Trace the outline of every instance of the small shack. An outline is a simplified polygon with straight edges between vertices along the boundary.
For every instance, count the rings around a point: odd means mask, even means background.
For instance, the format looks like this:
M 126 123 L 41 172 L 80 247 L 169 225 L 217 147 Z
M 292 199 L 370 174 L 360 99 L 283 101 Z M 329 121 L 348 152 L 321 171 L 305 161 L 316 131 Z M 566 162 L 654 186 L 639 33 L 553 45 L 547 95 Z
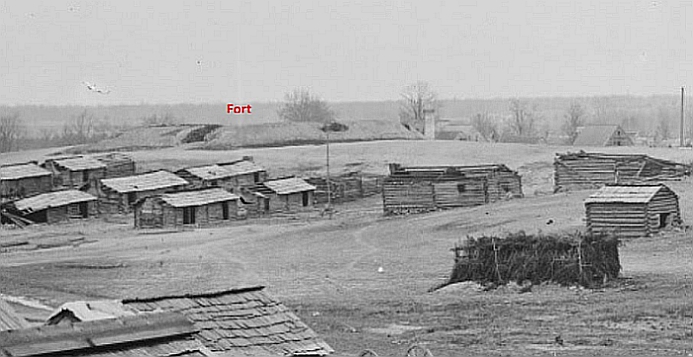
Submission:
M 105 164 L 106 166 L 106 172 L 104 178 L 112 178 L 125 177 L 135 175 L 136 171 L 136 165 L 132 157 L 122 153 L 106 153 L 104 154 L 97 154 L 90 156 L 93 158 Z
M 236 188 L 251 186 L 263 182 L 267 180 L 267 170 L 254 162 L 252 157 L 248 156 L 244 156 L 241 160 L 231 161 L 233 162 L 218 163 L 217 165 L 228 171 L 233 179 L 233 183 Z
M 46 160 L 42 166 L 51 172 L 53 176 L 53 187 L 60 188 L 74 188 L 79 189 L 87 184 L 106 177 L 106 164 L 94 158 L 81 156 L 74 157 L 69 157 L 50 159 Z
M 390 173 L 383 185 L 383 205 L 385 215 L 418 213 L 458 207 L 467 207 L 481 205 L 506 199 L 523 197 L 520 175 L 501 164 L 478 165 L 472 166 L 447 166 L 405 167 L 398 164 L 390 164 Z
M 621 154 L 589 153 L 582 151 L 576 153 L 556 154 L 554 162 L 554 192 L 574 190 L 599 188 L 607 184 L 621 183 L 626 184 L 632 184 L 666 180 L 679 180 L 691 174 L 691 168 L 684 164 L 637 154 Z
M 633 141 L 629 134 L 619 125 L 591 125 L 578 128 L 578 134 L 572 146 L 633 146 Z
M 6 206 L 11 213 L 24 218 L 35 223 L 47 223 L 51 224 L 74 219 L 82 219 L 97 215 L 97 198 L 85 192 L 74 190 L 66 190 L 40 194 L 15 201 Z
M 640 237 L 656 233 L 667 227 L 680 225 L 682 223 L 677 195 L 665 185 L 615 185 L 604 187 L 592 195 L 585 201 L 587 229 L 590 234 L 607 234 L 619 237 Z
M 126 213 L 131 211 L 135 202 L 142 198 L 159 194 L 178 191 L 183 189 L 189 184 L 186 180 L 170 172 L 163 170 L 153 172 L 125 177 L 100 180 L 96 186 L 89 191 L 94 192 L 99 198 L 101 210 L 108 212 L 119 212 Z
M 209 188 L 200 190 L 185 191 L 146 197 L 135 203 L 134 216 L 136 228 L 159 228 L 178 227 L 186 225 L 204 226 L 222 222 L 237 218 L 239 201 L 240 197 L 221 188 Z
M 299 178 L 293 177 L 288 178 L 272 179 L 248 188 L 247 189 L 254 194 L 260 212 L 268 213 L 271 212 L 294 212 L 313 207 L 314 194 L 316 187 Z
M 52 177 L 50 172 L 42 168 L 35 163 L 32 162 L 28 163 L 24 163 L 0 166 L 0 203 L 30 196 L 40 193 L 48 192 L 52 190 Z

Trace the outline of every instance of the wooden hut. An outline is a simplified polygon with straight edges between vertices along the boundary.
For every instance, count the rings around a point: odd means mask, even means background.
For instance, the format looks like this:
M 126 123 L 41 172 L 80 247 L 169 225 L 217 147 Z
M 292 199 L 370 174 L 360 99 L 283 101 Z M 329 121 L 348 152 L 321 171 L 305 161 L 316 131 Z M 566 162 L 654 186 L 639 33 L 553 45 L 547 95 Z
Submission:
M 52 177 L 50 172 L 42 168 L 35 163 L 22 163 L 20 164 L 4 165 L 0 167 L 0 203 L 18 199 L 37 194 L 52 191 Z
M 315 186 L 309 184 L 302 179 L 294 177 L 285 178 L 269 180 L 251 187 L 246 188 L 256 196 L 256 201 L 260 211 L 265 213 L 272 212 L 294 212 L 313 207 Z
M 604 187 L 592 195 L 585 201 L 587 225 L 588 231 L 593 234 L 611 234 L 620 237 L 638 237 L 653 234 L 669 226 L 676 226 L 682 223 L 677 195 L 665 185 L 614 185 Z
M 125 177 L 135 175 L 136 169 L 135 161 L 128 155 L 121 153 L 106 153 L 104 154 L 97 154 L 90 156 L 93 158 L 105 164 L 106 166 L 106 170 L 104 178 L 112 178 Z
M 155 195 L 182 190 L 188 185 L 187 181 L 172 173 L 164 170 L 126 177 L 99 180 L 97 184 L 89 190 L 99 197 L 100 207 L 104 212 L 130 212 L 135 202 L 142 198 Z
M 385 180 L 383 186 L 383 205 L 385 215 L 418 213 L 450 208 L 475 206 L 506 199 L 523 197 L 521 186 L 521 177 L 514 171 L 501 164 L 465 166 L 404 167 L 398 164 L 390 164 L 390 174 Z
M 83 156 L 76 156 L 53 159 L 49 159 L 41 165 L 53 174 L 53 187 L 62 188 L 74 188 L 79 189 L 87 184 L 106 177 L 106 164 L 94 158 Z
M 256 164 L 250 156 L 245 156 L 243 159 L 230 162 L 216 164 L 228 171 L 233 179 L 233 183 L 236 188 L 251 186 L 263 182 L 267 180 L 267 170 L 261 166 Z
M 607 184 L 621 183 L 626 184 L 645 183 L 654 181 L 671 180 L 677 180 L 689 175 L 692 169 L 684 164 L 650 157 L 646 155 L 630 154 L 589 153 L 582 151 L 575 153 L 557 154 L 554 163 L 554 192 L 574 190 L 599 188 Z
M 36 223 L 47 223 L 51 224 L 72 219 L 82 219 L 97 215 L 97 198 L 85 192 L 74 190 L 64 190 L 45 193 L 15 201 L 8 206 L 12 213 Z
M 618 125 L 590 125 L 578 128 L 578 134 L 573 144 L 575 146 L 633 146 L 633 141 L 629 134 Z
M 186 225 L 204 226 L 222 222 L 237 218 L 239 197 L 221 188 L 209 188 L 200 190 L 185 191 L 146 197 L 136 202 L 134 211 L 135 227 L 140 228 L 161 228 L 178 227 Z

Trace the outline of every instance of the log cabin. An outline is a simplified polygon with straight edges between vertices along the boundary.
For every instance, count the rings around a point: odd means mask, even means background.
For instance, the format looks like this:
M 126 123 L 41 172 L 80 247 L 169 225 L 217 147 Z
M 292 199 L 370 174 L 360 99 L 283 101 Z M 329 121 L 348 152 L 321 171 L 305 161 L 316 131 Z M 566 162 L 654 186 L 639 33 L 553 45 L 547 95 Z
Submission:
M 71 188 L 80 189 L 89 184 L 106 177 L 106 164 L 94 158 L 82 156 L 49 159 L 44 162 L 42 166 L 51 172 L 53 176 L 53 188 Z
M 103 212 L 116 213 L 114 212 L 127 213 L 131 212 L 134 205 L 138 200 L 149 196 L 182 190 L 188 185 L 187 181 L 172 173 L 164 170 L 125 177 L 99 180 L 95 186 L 89 188 L 89 192 L 91 192 L 99 198 L 100 208 Z
M 143 198 L 135 203 L 134 216 L 136 228 L 175 228 L 185 226 L 206 226 L 226 222 L 233 219 L 237 219 L 239 201 L 240 197 L 221 188 L 209 188 L 198 190 L 184 191 L 153 196 Z
M 39 194 L 31 197 L 18 200 L 13 202 L 8 206 L 12 213 L 24 218 L 35 223 L 46 223 L 51 224 L 76 219 L 82 219 L 98 215 L 97 198 L 85 192 L 71 189 L 69 190 L 57 191 Z
M 33 162 L 7 165 L 0 166 L 0 203 L 6 202 L 42 193 L 50 192 L 52 189 L 52 177 L 50 172 L 42 168 Z
M 247 188 L 248 191 L 254 194 L 259 213 L 284 212 L 294 212 L 312 208 L 313 206 L 315 186 L 309 184 L 302 179 L 293 177 L 288 178 L 272 179 Z

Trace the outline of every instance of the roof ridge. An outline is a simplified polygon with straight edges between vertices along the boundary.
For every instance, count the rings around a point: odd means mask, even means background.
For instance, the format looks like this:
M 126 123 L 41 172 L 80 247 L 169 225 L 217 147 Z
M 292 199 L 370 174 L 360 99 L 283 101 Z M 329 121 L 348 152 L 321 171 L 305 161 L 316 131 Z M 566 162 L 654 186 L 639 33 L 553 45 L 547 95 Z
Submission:
M 126 304 L 138 302 L 153 302 L 167 299 L 184 298 L 213 297 L 232 293 L 236 294 L 255 291 L 259 291 L 265 289 L 265 286 L 259 285 L 252 286 L 222 290 L 217 290 L 208 292 L 165 295 L 148 297 L 138 297 L 126 298 L 122 300 L 122 304 Z

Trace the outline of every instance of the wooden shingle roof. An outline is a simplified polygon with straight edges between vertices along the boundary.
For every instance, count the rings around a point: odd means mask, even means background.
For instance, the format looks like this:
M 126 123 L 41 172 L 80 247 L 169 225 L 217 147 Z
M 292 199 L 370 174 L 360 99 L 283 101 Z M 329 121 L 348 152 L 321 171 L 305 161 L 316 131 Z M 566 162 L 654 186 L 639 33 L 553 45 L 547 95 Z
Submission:
M 64 190 L 40 194 L 35 196 L 14 201 L 15 208 L 26 213 L 34 212 L 53 207 L 58 207 L 70 204 L 97 200 L 97 198 L 85 192 L 76 190 Z
M 626 185 L 618 186 L 614 185 L 612 186 L 605 186 L 585 200 L 585 204 L 594 203 L 648 203 L 656 194 L 662 190 L 670 191 L 665 185 Z
M 320 338 L 290 310 L 264 292 L 262 287 L 247 288 L 205 293 L 130 299 L 122 300 L 125 305 L 143 313 L 158 311 L 174 311 L 185 315 L 200 330 L 194 337 L 213 352 L 235 352 L 239 354 L 268 355 L 287 355 L 304 354 L 325 355 L 333 352 L 332 348 Z
M 0 299 L 0 331 L 12 330 L 21 329 L 29 327 L 29 325 L 25 319 L 18 315 L 10 305 L 2 299 Z
M 240 197 L 221 188 L 211 188 L 209 189 L 188 191 L 166 194 L 159 196 L 161 200 L 174 207 L 185 207 L 198 206 L 215 203 L 229 201 L 238 200 Z
M 52 174 L 50 172 L 33 163 L 23 163 L 19 164 L 0 166 L 0 180 L 13 180 L 25 178 L 45 176 L 49 176 Z
M 131 176 L 107 179 L 102 179 L 101 184 L 106 187 L 120 193 L 138 192 L 177 187 L 186 185 L 189 183 L 182 178 L 168 171 L 161 170 L 155 172 Z

